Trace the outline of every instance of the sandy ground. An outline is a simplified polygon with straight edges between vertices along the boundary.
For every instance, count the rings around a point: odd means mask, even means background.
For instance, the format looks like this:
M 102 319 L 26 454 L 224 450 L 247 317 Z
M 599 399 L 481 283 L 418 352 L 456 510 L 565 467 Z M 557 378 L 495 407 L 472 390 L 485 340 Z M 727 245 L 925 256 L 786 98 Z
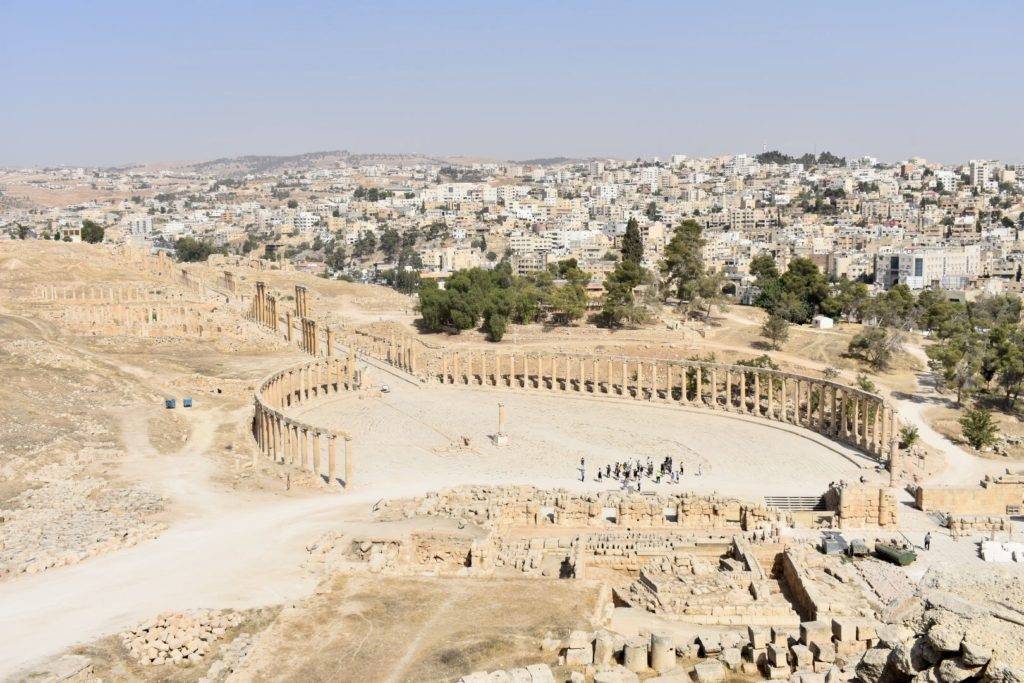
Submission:
M 632 403 L 627 401 L 437 385 L 415 386 L 389 378 L 372 368 L 366 378 L 372 389 L 387 382 L 391 393 L 368 391 L 341 396 L 299 412 L 303 419 L 353 432 L 357 463 L 358 489 L 371 488 L 384 497 L 415 495 L 431 489 L 461 483 L 527 483 L 545 487 L 610 488 L 616 485 L 594 481 L 597 467 L 621 461 L 652 458 L 657 465 L 667 454 L 686 465 L 686 476 L 675 488 L 732 495 L 759 502 L 763 495 L 806 495 L 808 491 L 823 492 L 831 481 L 861 477 L 882 481 L 873 470 L 874 461 L 802 429 L 754 419 L 741 419 L 705 410 Z M 497 430 L 497 402 L 505 402 L 510 445 L 498 448 L 489 437 Z M 579 458 L 585 458 L 589 469 L 586 483 L 578 481 Z M 468 448 L 459 447 L 463 436 L 471 440 Z M 668 483 L 650 487 L 671 490 Z

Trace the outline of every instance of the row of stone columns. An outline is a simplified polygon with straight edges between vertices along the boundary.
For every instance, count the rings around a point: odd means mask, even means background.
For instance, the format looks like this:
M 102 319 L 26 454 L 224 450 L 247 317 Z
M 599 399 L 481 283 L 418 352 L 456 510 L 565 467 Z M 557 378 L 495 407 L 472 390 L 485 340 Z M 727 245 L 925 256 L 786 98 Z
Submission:
M 337 482 L 337 442 L 340 438 L 343 443 L 345 489 L 351 488 L 354 469 L 354 459 L 351 435 L 346 433 L 316 427 L 288 417 L 284 412 L 286 408 L 342 391 L 355 389 L 361 382 L 354 355 L 342 359 L 327 359 L 277 373 L 263 383 L 256 397 L 253 424 L 253 434 L 261 453 L 276 462 L 309 470 L 317 476 L 326 478 L 329 486 Z
M 383 337 L 360 332 L 349 342 L 363 353 L 376 358 L 414 375 L 419 371 L 418 352 L 416 343 L 404 335 L 394 335 Z
M 44 301 L 57 301 L 115 303 L 124 303 L 148 301 L 154 298 L 171 299 L 166 293 L 162 293 L 160 297 L 155 297 L 149 292 L 149 288 L 137 285 L 129 286 L 71 286 L 59 287 L 52 285 L 35 286 L 33 294 L 34 299 Z M 183 298 L 181 294 L 172 298 Z
M 652 401 L 704 406 L 736 413 L 752 415 L 805 427 L 855 446 L 880 457 L 891 455 L 895 447 L 895 413 L 879 397 L 831 382 L 759 368 L 628 358 L 602 358 L 585 356 L 504 354 L 490 352 L 468 353 L 448 351 L 441 355 L 438 379 L 444 383 L 504 387 L 512 389 L 539 389 L 609 395 L 641 401 Z
M 295 314 L 299 319 L 309 317 L 308 309 L 307 288 L 302 285 L 295 285 Z
M 317 328 L 317 321 L 309 318 L 302 318 L 300 322 L 302 335 L 300 341 L 302 350 L 307 353 L 315 356 L 319 355 L 319 340 Z

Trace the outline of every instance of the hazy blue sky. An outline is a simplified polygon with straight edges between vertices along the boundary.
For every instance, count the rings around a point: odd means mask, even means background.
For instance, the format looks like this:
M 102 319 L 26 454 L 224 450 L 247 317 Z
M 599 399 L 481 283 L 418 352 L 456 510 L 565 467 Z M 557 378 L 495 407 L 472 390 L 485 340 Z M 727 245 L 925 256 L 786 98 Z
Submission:
M 1024 161 L 1024 2 L 555 2 L 277 2 L 30 2 L 0 0 L 0 164 L 102 164 L 338 149 L 480 155 L 519 159 L 543 156 L 633 156 L 734 153 L 770 147 L 792 152 L 828 149 L 847 155 L 871 154 L 890 160 L 916 154 L 947 162 L 979 157 Z

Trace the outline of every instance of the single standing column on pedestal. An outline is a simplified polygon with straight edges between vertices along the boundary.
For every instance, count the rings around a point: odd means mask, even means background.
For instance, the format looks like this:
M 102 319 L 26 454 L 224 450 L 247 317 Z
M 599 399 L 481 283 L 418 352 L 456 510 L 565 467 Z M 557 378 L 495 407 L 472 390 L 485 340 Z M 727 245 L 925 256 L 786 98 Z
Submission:
M 754 414 L 760 416 L 761 414 L 761 373 L 756 371 L 754 372 L 754 383 L 753 410 Z
M 321 465 L 320 460 L 320 436 L 319 432 L 313 432 L 312 437 L 312 470 L 315 476 L 320 476 L 320 469 Z
M 354 465 L 354 457 L 352 445 L 352 437 L 345 433 L 344 438 L 345 472 L 345 487 L 346 491 L 350 489 L 353 483 Z
M 332 434 L 327 436 L 328 440 L 328 482 L 329 486 L 334 486 L 336 479 L 336 436 Z

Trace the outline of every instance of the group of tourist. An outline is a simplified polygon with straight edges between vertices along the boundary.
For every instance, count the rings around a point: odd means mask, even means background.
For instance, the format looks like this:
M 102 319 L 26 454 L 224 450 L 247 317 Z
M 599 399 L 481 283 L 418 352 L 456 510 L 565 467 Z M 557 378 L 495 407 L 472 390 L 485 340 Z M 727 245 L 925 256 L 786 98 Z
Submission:
M 676 469 L 674 459 L 670 456 L 666 456 L 657 468 L 649 456 L 644 464 L 639 458 L 630 461 L 616 462 L 612 464 L 607 464 L 603 467 L 597 466 L 595 480 L 600 483 L 606 480 L 616 480 L 624 490 L 634 489 L 639 492 L 644 479 L 648 479 L 657 485 L 665 481 L 676 485 L 685 474 L 685 464 L 681 461 Z M 581 457 L 578 470 L 581 483 L 585 482 L 587 477 L 586 459 Z M 703 466 L 699 464 L 695 468 L 694 474 L 699 477 L 703 475 Z

